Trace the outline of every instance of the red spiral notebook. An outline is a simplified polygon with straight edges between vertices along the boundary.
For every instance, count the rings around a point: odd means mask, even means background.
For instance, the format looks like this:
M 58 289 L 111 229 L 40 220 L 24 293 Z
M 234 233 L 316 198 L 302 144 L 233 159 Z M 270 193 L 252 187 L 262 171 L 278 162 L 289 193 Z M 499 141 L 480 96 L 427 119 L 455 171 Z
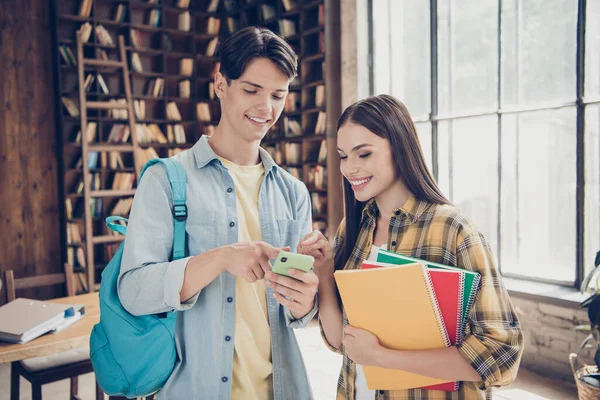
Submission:
M 428 269 L 434 292 L 436 296 L 441 313 L 441 316 L 446 328 L 451 345 L 455 345 L 460 338 L 461 333 L 462 309 L 462 304 L 464 285 L 464 274 L 459 271 L 436 269 Z M 434 385 L 421 387 L 421 389 L 447 391 L 457 391 L 459 387 L 459 382 L 447 382 Z M 362 265 L 362 269 L 368 269 L 381 267 L 383 263 L 376 263 L 365 261 Z M 392 266 L 392 264 L 387 265 Z

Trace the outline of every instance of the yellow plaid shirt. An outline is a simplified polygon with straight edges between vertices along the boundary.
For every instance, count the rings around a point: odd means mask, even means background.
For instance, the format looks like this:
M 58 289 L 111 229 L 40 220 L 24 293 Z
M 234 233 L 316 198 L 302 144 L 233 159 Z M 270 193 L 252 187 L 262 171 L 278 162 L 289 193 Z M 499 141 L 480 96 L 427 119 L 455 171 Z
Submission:
M 523 336 L 519 322 L 497 268 L 490 247 L 485 239 L 458 209 L 450 205 L 437 205 L 411 197 L 404 206 L 394 211 L 395 215 L 390 221 L 387 248 L 398 253 L 448 265 L 457 266 L 481 274 L 481 287 L 470 312 L 465 334 L 458 347 L 460 353 L 467 359 L 482 378 L 480 382 L 461 382 L 458 392 L 451 392 L 415 389 L 390 391 L 376 390 L 376 400 L 400 399 L 415 400 L 421 399 L 432 400 L 450 399 L 454 400 L 471 399 L 484 399 L 486 388 L 510 384 L 516 376 L 523 349 Z M 379 213 L 375 201 L 371 200 L 366 204 L 362 214 L 359 235 L 345 269 L 358 269 L 370 253 L 377 217 Z M 355 364 L 344 354 L 337 390 L 337 400 L 355 400 Z M 333 243 L 334 252 L 339 246 L 344 232 L 344 221 L 342 221 Z M 328 347 L 333 351 L 343 354 L 343 350 L 334 349 L 327 341 L 320 323 L 322 337 Z M 344 312 L 344 325 L 349 323 Z

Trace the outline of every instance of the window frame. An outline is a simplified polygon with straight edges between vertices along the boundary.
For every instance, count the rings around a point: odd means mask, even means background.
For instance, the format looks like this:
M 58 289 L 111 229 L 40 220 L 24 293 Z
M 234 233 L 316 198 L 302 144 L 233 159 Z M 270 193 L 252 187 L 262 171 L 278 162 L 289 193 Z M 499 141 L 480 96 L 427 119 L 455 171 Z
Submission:
M 533 282 L 578 288 L 585 277 L 585 167 L 585 141 L 586 129 L 585 122 L 586 106 L 600 103 L 600 96 L 585 97 L 585 76 L 586 14 L 587 0 L 577 0 L 576 45 L 576 95 L 574 101 L 541 103 L 524 105 L 502 106 L 502 42 L 501 38 L 502 28 L 502 0 L 497 0 L 497 55 L 497 105 L 495 109 L 474 110 L 470 112 L 439 114 L 438 102 L 438 23 L 437 18 L 438 0 L 429 0 L 430 70 L 430 113 L 428 118 L 415 118 L 414 123 L 427 122 L 431 124 L 432 173 L 437 181 L 439 175 L 438 148 L 438 125 L 440 121 L 450 121 L 467 118 L 489 116 L 497 116 L 498 139 L 500 144 L 502 137 L 502 116 L 534 111 L 557 110 L 569 107 L 576 107 L 576 225 L 575 230 L 576 234 L 575 281 L 564 281 L 539 277 L 534 277 L 512 273 L 501 273 L 506 277 Z M 368 0 L 368 45 L 369 67 L 369 95 L 375 94 L 375 69 L 374 60 L 375 54 L 374 17 L 374 0 Z M 501 255 L 502 215 L 501 146 L 498 147 L 498 172 L 497 241 L 497 254 L 499 265 L 502 265 Z M 387 9 L 391 2 L 395 0 L 387 0 Z

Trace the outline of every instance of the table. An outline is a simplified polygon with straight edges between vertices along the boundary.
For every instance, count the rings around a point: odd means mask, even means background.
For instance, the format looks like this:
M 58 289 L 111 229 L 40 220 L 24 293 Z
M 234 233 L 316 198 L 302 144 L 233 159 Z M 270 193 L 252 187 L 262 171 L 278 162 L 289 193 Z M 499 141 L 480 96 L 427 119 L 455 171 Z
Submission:
M 88 345 L 91 332 L 94 325 L 99 322 L 100 315 L 98 293 L 90 293 L 82 295 L 47 300 L 50 302 L 64 304 L 83 304 L 85 307 L 85 313 L 82 318 L 71 326 L 56 334 L 52 334 L 44 335 L 25 344 L 13 344 L 0 342 L 0 363 L 4 363 L 59 353 L 65 351 L 75 348 L 84 347 Z
M 84 347 L 89 344 L 90 337 L 93 326 L 99 322 L 100 314 L 98 292 L 49 300 L 47 301 L 62 304 L 83 304 L 85 307 L 85 314 L 81 319 L 69 327 L 56 334 L 43 335 L 25 344 L 13 344 L 0 342 L 0 364 L 58 353 L 75 348 Z M 126 399 L 125 397 L 115 396 L 110 396 L 109 400 L 117 400 Z M 152 399 L 153 395 L 145 398 Z M 96 390 L 100 390 L 98 386 Z

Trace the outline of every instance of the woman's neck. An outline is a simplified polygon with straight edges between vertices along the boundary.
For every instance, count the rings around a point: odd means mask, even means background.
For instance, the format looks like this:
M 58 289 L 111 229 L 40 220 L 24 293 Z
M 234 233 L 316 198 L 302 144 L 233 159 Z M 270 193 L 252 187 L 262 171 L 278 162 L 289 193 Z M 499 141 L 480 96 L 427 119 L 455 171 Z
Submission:
M 394 210 L 403 206 L 412 195 L 412 194 L 406 187 L 402 181 L 398 180 L 396 183 L 375 197 L 375 201 L 379 211 L 379 219 L 381 222 L 385 222 L 389 224 L 390 219 L 394 214 Z

